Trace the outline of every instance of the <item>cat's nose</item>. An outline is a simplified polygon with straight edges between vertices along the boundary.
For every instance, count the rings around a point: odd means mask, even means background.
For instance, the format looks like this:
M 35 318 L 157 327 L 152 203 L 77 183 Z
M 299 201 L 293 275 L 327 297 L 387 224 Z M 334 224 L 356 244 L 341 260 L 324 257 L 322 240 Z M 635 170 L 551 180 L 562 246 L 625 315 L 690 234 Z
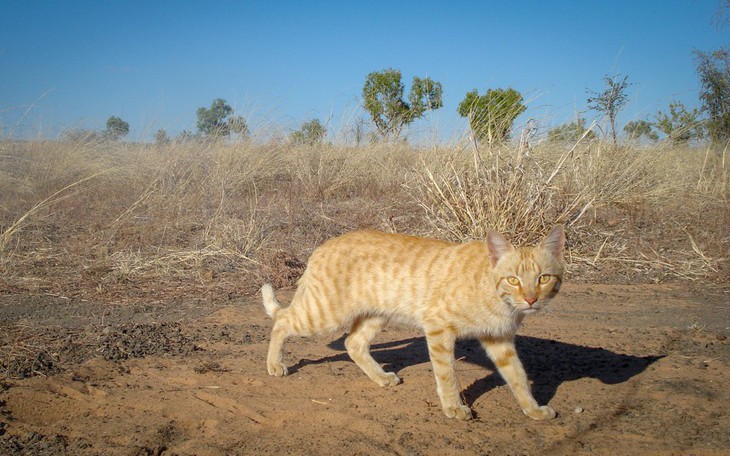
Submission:
M 531 306 L 538 300 L 537 297 L 525 297 L 525 301 Z

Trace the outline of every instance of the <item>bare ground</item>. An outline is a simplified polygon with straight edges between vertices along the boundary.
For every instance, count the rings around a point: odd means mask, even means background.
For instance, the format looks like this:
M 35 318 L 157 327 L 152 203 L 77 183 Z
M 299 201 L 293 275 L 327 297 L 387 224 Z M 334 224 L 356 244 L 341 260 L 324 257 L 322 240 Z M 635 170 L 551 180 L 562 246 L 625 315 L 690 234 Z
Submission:
M 0 386 L 0 454 L 78 455 L 367 454 L 728 454 L 730 450 L 730 420 L 726 411 L 730 400 L 730 293 L 690 290 L 678 285 L 599 285 L 567 284 L 546 313 L 529 318 L 518 337 L 518 348 L 539 403 L 549 403 L 559 414 L 550 422 L 535 422 L 521 413 L 511 393 L 474 341 L 459 342 L 456 367 L 466 401 L 477 417 L 468 423 L 446 418 L 441 412 L 422 334 L 409 328 L 390 325 L 374 345 L 374 357 L 404 378 L 404 384 L 389 388 L 376 387 L 350 360 L 344 351 L 341 334 L 291 339 L 286 347 L 290 376 L 278 379 L 266 375 L 265 358 L 270 325 L 257 296 L 214 302 L 191 299 L 145 304 L 111 303 L 9 292 L 0 295 L 0 339 L 4 376 Z M 287 303 L 292 292 L 284 290 L 279 296 Z

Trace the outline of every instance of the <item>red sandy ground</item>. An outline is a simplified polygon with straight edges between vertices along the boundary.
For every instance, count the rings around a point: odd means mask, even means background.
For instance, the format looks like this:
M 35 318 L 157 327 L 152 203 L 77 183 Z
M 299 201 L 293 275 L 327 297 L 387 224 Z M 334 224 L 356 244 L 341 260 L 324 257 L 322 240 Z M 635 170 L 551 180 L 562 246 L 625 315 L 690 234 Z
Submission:
M 424 341 L 419 331 L 394 325 L 387 327 L 374 346 L 374 357 L 405 380 L 396 387 L 380 388 L 368 379 L 344 352 L 341 334 L 289 340 L 285 350 L 290 376 L 276 379 L 266 374 L 265 359 L 270 324 L 257 296 L 231 301 L 225 306 L 177 303 L 174 308 L 148 308 L 123 315 L 107 325 L 172 320 L 199 349 L 184 354 L 159 354 L 112 361 L 97 357 L 62 366 L 61 373 L 3 380 L 0 390 L 0 453 L 17 454 L 128 455 L 321 454 L 500 454 L 730 454 L 730 396 L 729 293 L 702 294 L 674 285 L 566 285 L 547 312 L 528 318 L 518 337 L 518 348 L 539 403 L 549 403 L 559 414 L 553 421 L 537 423 L 521 413 L 512 395 L 476 343 L 464 340 L 458 344 L 456 368 L 465 399 L 476 414 L 468 423 L 445 418 L 440 408 Z M 55 328 L 93 324 L 100 312 L 85 312 L 89 306 L 58 300 L 33 312 L 33 296 L 0 295 L 0 322 L 8 328 L 44 326 Z M 287 304 L 292 292 L 282 291 L 279 298 Z M 93 303 L 96 309 L 114 303 Z

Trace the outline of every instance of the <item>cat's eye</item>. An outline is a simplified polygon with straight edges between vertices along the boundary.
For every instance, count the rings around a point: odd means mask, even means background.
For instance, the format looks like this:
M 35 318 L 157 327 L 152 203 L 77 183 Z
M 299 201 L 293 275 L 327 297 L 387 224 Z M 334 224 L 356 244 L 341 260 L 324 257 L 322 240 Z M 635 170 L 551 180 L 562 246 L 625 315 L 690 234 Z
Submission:
M 545 284 L 549 282 L 551 278 L 551 276 L 546 274 L 544 274 L 540 276 L 538 280 L 539 284 Z
M 507 281 L 510 285 L 514 286 L 518 286 L 520 283 L 519 279 L 517 277 L 511 276 L 509 277 L 507 277 Z

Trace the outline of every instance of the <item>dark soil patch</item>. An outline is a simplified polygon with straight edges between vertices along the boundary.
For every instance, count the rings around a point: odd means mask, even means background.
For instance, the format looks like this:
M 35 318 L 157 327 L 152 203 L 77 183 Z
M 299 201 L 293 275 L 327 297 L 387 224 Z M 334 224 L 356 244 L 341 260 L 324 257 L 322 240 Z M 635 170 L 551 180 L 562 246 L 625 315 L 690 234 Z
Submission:
M 107 360 L 116 361 L 132 358 L 139 358 L 152 355 L 165 356 L 185 356 L 191 354 L 199 349 L 189 337 L 183 333 L 183 329 L 179 323 L 168 323 L 164 322 L 153 324 L 140 324 L 122 325 L 118 329 L 104 330 L 97 350 L 100 356 Z
M 200 349 L 181 323 L 160 322 L 144 324 L 126 324 L 102 327 L 89 327 L 84 330 L 50 327 L 30 328 L 24 325 L 4 326 L 0 342 L 0 371 L 8 378 L 26 378 L 38 375 L 48 376 L 60 373 L 70 366 L 77 365 L 95 357 L 117 362 L 129 359 L 155 355 L 165 357 L 190 355 Z
M 15 435 L 0 439 L 0 454 L 13 455 L 55 456 L 69 454 L 74 454 L 66 437 L 61 435 L 55 435 L 47 436 L 33 432 L 20 436 Z M 81 449 L 88 446 L 79 441 L 75 441 L 73 445 L 74 449 Z

